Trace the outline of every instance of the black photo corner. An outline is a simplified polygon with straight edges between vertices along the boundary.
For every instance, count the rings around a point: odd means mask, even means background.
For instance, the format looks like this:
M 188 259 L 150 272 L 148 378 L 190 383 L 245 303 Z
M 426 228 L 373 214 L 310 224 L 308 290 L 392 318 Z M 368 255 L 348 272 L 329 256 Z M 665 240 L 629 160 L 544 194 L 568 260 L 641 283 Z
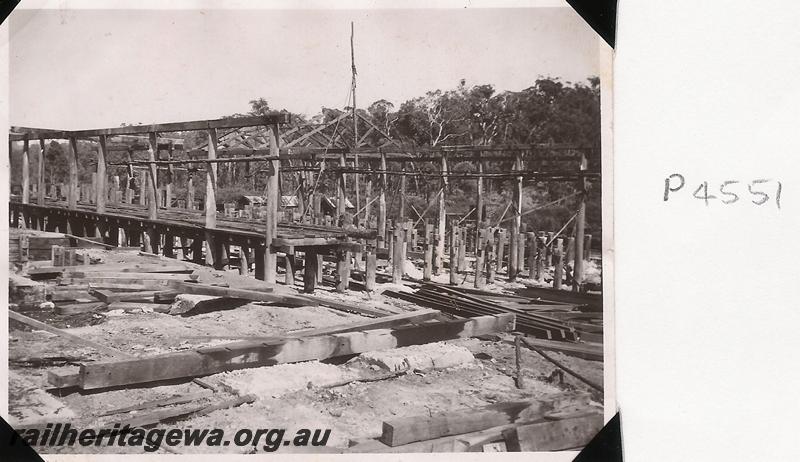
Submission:
M 29 445 L 18 435 L 10 424 L 0 415 L 0 460 L 12 462 L 45 462 L 33 448 Z
M 618 411 L 608 422 L 579 453 L 573 460 L 573 462 L 623 462 L 620 416 Z
M 0 23 L 3 23 L 8 17 L 15 7 L 19 4 L 20 0 L 0 0 Z
M 613 49 L 615 46 L 617 0 L 566 0 L 570 5 Z

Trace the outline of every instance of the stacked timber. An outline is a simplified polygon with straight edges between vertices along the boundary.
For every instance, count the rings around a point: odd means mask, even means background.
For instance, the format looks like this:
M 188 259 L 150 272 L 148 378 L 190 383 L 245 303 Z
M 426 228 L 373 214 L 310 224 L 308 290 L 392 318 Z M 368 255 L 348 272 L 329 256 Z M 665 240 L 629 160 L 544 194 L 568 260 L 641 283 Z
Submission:
M 539 311 L 528 309 L 517 303 L 508 303 L 496 301 L 497 294 L 476 295 L 475 291 L 464 291 L 438 284 L 424 283 L 421 288 L 414 293 L 409 293 L 393 291 L 383 291 L 386 295 L 401 299 L 440 310 L 460 317 L 472 317 L 492 314 L 513 313 L 517 316 L 517 330 L 537 338 L 561 341 L 578 341 L 581 337 L 581 333 L 574 327 L 557 318 L 543 314 Z M 602 332 L 599 339 L 602 340 Z
M 51 258 L 51 249 L 53 245 L 61 246 L 65 247 L 70 245 L 69 239 L 64 234 L 49 232 L 11 228 L 9 231 L 9 262 L 12 263 L 47 260 Z

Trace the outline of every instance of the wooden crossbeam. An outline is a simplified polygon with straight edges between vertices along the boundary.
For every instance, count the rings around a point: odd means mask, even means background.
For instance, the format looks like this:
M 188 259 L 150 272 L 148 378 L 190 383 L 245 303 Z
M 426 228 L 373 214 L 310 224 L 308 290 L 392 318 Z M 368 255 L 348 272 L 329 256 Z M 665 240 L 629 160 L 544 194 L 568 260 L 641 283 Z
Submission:
M 500 315 L 393 329 L 382 329 L 295 339 L 288 339 L 272 342 L 243 341 L 147 358 L 112 362 L 100 362 L 81 364 L 78 382 L 79 387 L 85 390 L 202 376 L 233 370 L 312 360 L 317 360 L 372 351 L 482 335 L 513 330 L 515 315 Z
M 19 141 L 27 139 L 63 139 L 98 136 L 103 135 L 140 135 L 155 132 L 199 131 L 215 128 L 232 128 L 289 123 L 291 119 L 289 113 L 274 112 L 267 115 L 220 119 L 169 123 L 83 130 L 67 131 L 31 129 L 20 133 L 13 133 L 9 135 L 9 141 Z

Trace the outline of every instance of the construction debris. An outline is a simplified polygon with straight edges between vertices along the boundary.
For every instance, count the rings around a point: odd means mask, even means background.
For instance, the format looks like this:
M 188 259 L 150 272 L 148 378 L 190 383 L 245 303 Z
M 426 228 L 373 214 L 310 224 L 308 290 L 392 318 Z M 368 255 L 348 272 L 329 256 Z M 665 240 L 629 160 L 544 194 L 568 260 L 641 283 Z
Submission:
M 9 365 L 29 383 L 38 371 L 48 412 L 74 416 L 73 425 L 109 425 L 164 426 L 180 421 L 199 423 L 228 408 L 227 415 L 253 416 L 275 411 L 274 399 L 291 402 L 298 417 L 309 399 L 324 407 L 331 418 L 357 410 L 367 419 L 355 429 L 356 417 L 328 422 L 344 435 L 329 452 L 399 452 L 557 450 L 579 447 L 601 422 L 588 391 L 574 392 L 564 383 L 570 372 L 602 359 L 602 345 L 576 342 L 587 328 L 600 330 L 602 317 L 575 300 L 557 300 L 428 283 L 386 285 L 357 302 L 358 295 L 308 295 L 186 262 L 132 252 L 93 249 L 83 264 L 70 264 L 69 252 L 64 252 L 63 265 L 53 266 L 51 261 L 29 261 L 13 279 L 11 294 L 16 305 L 9 318 L 37 330 L 24 335 L 26 346 L 60 339 L 61 350 L 36 349 L 13 357 Z M 527 333 L 528 346 L 566 354 L 586 363 L 564 365 L 526 350 L 523 363 L 513 345 L 512 331 Z M 270 331 L 231 329 L 232 319 L 251 320 L 254 315 L 277 328 Z M 43 422 L 21 410 L 17 399 L 11 415 L 24 416 L 31 429 Z M 568 369 L 566 375 L 555 386 L 536 378 Z M 403 409 L 421 397 L 433 407 Z M 384 427 L 378 440 L 374 429 L 369 422 L 382 422 Z M 177 335 L 161 328 L 173 324 L 183 329 Z M 72 410 L 87 405 L 96 411 L 87 413 Z M 533 368 L 552 368 L 539 375 Z M 295 316 L 297 325 L 285 324 Z M 151 396 L 147 390 L 163 390 Z

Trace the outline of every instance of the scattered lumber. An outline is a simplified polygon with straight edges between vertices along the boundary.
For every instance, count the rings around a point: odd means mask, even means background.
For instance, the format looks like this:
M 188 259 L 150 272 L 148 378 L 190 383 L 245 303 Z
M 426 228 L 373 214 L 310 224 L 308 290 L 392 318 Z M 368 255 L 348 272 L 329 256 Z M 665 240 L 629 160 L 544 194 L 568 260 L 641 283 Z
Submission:
M 101 352 L 117 357 L 133 358 L 134 356 L 106 346 L 83 338 L 77 335 L 71 334 L 42 322 L 16 312 L 9 310 L 9 318 L 16 321 L 20 322 L 37 329 L 44 330 L 57 335 L 61 337 L 83 345 L 91 347 Z
M 594 344 L 561 342 L 530 338 L 525 339 L 529 345 L 535 346 L 544 350 L 560 352 L 571 356 L 575 356 L 584 359 L 595 361 L 603 361 L 604 357 L 603 349 L 602 345 Z
M 319 297 L 308 295 L 302 296 L 314 302 L 319 305 L 341 311 L 360 314 L 365 316 L 378 317 L 387 316 L 388 312 L 361 306 L 356 306 L 335 301 Z
M 389 446 L 397 446 L 414 442 L 452 435 L 467 433 L 516 422 L 532 421 L 553 410 L 578 406 L 589 406 L 589 395 L 585 393 L 565 393 L 554 398 L 547 400 L 534 400 L 500 403 L 478 408 L 449 412 L 433 416 L 414 416 L 395 419 L 383 422 L 383 430 L 380 441 Z
M 87 303 L 81 303 L 59 304 L 55 305 L 55 313 L 61 315 L 67 315 L 80 314 L 90 312 L 101 311 L 107 309 L 107 304 L 103 302 L 89 302 Z
M 174 273 L 156 273 L 134 272 L 107 272 L 109 271 L 99 272 L 69 271 L 62 272 L 63 278 L 79 279 L 84 278 L 96 279 L 100 278 L 104 279 L 125 280 L 190 280 L 190 274 Z
M 489 428 L 474 432 L 426 440 L 393 447 L 385 444 L 379 440 L 370 438 L 362 439 L 350 439 L 348 452 L 353 453 L 444 453 L 467 452 L 476 447 L 481 447 L 485 444 L 503 440 L 502 432 L 517 426 L 518 424 L 513 423 Z
M 258 399 L 253 395 L 240 396 L 212 404 L 205 403 L 182 407 L 156 411 L 146 415 L 137 415 L 129 419 L 119 422 L 121 427 L 129 426 L 133 428 L 136 427 L 144 427 L 167 421 L 172 421 L 180 419 L 186 419 L 205 415 L 217 410 L 225 409 L 251 403 Z
M 239 289 L 215 286 L 206 284 L 171 281 L 170 287 L 180 293 L 200 295 L 205 295 L 228 298 L 235 298 L 247 300 L 274 303 L 290 306 L 315 306 L 316 304 L 306 297 L 271 293 L 271 289 L 257 290 Z
M 287 337 L 297 338 L 349 332 L 394 327 L 409 324 L 413 324 L 432 319 L 436 317 L 441 313 L 437 310 L 429 309 L 421 309 L 400 314 L 385 316 L 374 319 L 359 320 L 354 322 L 325 327 L 300 330 L 288 333 Z
M 78 386 L 85 390 L 202 376 L 233 370 L 312 360 L 318 360 L 376 350 L 393 348 L 514 330 L 514 314 L 503 314 L 495 316 L 489 316 L 393 329 L 381 329 L 299 338 L 288 338 L 273 342 L 243 341 L 138 359 L 81 364 L 80 368 Z
M 108 290 L 98 289 L 92 289 L 90 292 L 92 296 L 106 303 L 139 301 L 144 302 L 171 302 L 179 292 L 173 290 L 151 291 L 117 292 Z
M 116 263 L 112 264 L 77 265 L 71 266 L 49 266 L 30 268 L 27 271 L 29 275 L 54 274 L 76 271 L 87 273 L 91 272 L 96 273 L 114 272 L 119 273 L 190 273 L 193 271 L 186 266 L 181 264 L 159 263 L 135 264 Z
M 76 373 L 56 373 L 52 371 L 47 371 L 46 383 L 50 389 L 65 389 L 77 387 L 79 383 L 80 376 Z
M 107 305 L 107 309 L 110 311 L 115 310 L 122 310 L 128 312 L 142 310 L 150 310 L 154 312 L 164 313 L 168 313 L 170 308 L 169 305 L 153 303 L 139 302 L 114 302 Z
M 203 398 L 209 397 L 213 392 L 204 389 L 204 390 L 198 392 L 185 395 L 178 395 L 149 401 L 129 406 L 122 407 L 109 410 L 96 415 L 96 417 L 99 417 L 136 411 L 179 404 L 184 404 Z
M 528 298 L 560 302 L 578 305 L 580 305 L 584 311 L 588 311 L 603 312 L 603 298 L 601 294 L 594 294 L 568 291 L 542 287 L 528 286 L 515 292 L 518 294 Z
M 511 307 L 506 304 L 501 304 L 473 295 L 466 294 L 447 286 L 424 283 L 421 288 L 414 293 L 410 293 L 394 291 L 383 291 L 386 295 L 413 302 L 420 305 L 427 306 L 455 315 L 465 317 L 481 316 L 490 314 L 513 313 L 517 314 L 517 329 L 521 332 L 545 339 L 567 341 L 578 341 L 578 333 L 571 327 L 556 319 L 546 317 L 532 312 Z
M 32 367 L 36 368 L 43 367 L 54 367 L 63 366 L 69 364 L 74 364 L 88 359 L 82 356 L 77 356 L 59 355 L 57 356 L 49 356 L 35 357 L 27 356 L 23 357 L 9 358 L 9 363 L 19 367 Z
M 179 282 L 181 281 L 158 280 L 131 280 L 110 278 L 94 277 L 92 278 L 61 278 L 58 283 L 60 286 L 67 286 L 73 289 L 77 289 L 82 288 L 86 290 L 93 289 L 112 289 L 134 291 L 154 290 L 161 291 L 170 289 L 169 282 Z
M 440 312 L 436 310 L 428 309 L 421 309 L 414 311 L 396 315 L 386 316 L 374 319 L 366 319 L 348 323 L 325 327 L 300 330 L 287 333 L 281 337 L 269 336 L 197 336 L 182 337 L 196 340 L 229 339 L 272 341 L 282 338 L 300 338 L 349 332 L 401 326 L 402 325 L 418 323 L 432 319 L 438 316 Z
M 557 420 L 546 420 L 520 426 L 503 431 L 503 435 L 509 451 L 521 451 L 525 452 L 542 451 L 554 451 L 579 448 L 584 446 L 603 428 L 603 414 L 598 412 L 591 412 Z

